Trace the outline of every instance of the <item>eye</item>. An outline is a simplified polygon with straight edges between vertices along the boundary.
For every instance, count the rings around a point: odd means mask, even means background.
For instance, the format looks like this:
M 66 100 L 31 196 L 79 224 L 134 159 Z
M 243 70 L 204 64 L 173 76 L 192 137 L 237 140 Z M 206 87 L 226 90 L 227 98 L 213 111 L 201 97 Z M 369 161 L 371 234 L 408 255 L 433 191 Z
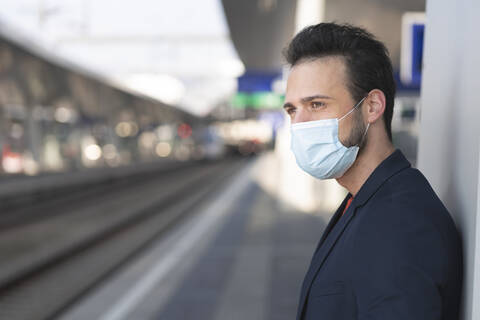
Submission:
M 313 101 L 312 103 L 311 101 L 311 106 L 313 109 L 317 109 L 325 107 L 325 103 L 323 102 L 317 101 Z
M 291 108 L 287 108 L 284 110 L 288 113 L 286 114 L 293 115 L 295 112 L 295 108 L 293 108 L 289 107 Z

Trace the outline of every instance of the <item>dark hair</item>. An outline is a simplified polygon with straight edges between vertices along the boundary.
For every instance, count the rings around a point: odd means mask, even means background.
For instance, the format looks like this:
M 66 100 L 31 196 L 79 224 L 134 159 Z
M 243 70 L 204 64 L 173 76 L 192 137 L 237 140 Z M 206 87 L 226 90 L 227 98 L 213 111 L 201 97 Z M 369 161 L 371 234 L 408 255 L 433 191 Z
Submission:
M 361 28 L 346 24 L 326 23 L 322 23 L 305 28 L 296 35 L 284 51 L 287 62 L 292 66 L 302 61 L 329 56 L 339 56 L 344 58 L 349 82 L 347 86 L 354 100 L 359 101 L 369 92 L 374 89 L 379 89 L 386 95 L 386 106 L 383 116 L 386 131 L 391 142 L 392 141 L 391 124 L 393 113 L 395 90 L 395 84 L 393 76 L 392 66 L 388 51 L 383 43 L 379 41 L 369 32 Z

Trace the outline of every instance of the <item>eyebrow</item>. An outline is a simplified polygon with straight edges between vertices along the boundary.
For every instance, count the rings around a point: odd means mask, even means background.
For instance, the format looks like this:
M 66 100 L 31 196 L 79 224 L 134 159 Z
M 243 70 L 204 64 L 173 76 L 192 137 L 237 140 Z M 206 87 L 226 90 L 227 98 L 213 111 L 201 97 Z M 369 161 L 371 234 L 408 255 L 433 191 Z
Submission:
M 317 99 L 332 99 L 334 98 L 325 95 L 321 95 L 319 94 L 317 95 L 316 95 L 305 97 L 301 99 L 301 102 L 304 103 Z M 288 102 L 284 104 L 283 108 L 286 108 L 293 107 L 293 104 L 292 104 Z
M 301 100 L 303 103 L 311 101 L 315 99 L 332 99 L 334 98 L 324 95 L 312 95 L 314 96 L 310 96 L 302 98 Z

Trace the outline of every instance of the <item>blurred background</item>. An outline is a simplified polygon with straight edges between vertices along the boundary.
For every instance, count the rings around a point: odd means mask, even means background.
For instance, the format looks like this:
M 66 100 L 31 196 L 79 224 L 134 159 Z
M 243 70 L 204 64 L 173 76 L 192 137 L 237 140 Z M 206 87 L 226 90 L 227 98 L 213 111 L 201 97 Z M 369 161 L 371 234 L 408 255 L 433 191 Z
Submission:
M 416 131 L 411 124 L 415 122 L 418 106 L 425 2 L 421 1 L 288 1 L 264 0 L 243 2 L 208 0 L 197 3 L 184 0 L 169 4 L 157 1 L 141 0 L 134 2 L 75 0 L 68 1 L 36 0 L 2 1 L 1 20 L 1 119 L 2 173 L 35 175 L 47 172 L 71 171 L 95 167 L 112 167 L 164 157 L 185 160 L 191 157 L 221 156 L 227 147 L 237 146 L 237 150 L 248 154 L 250 146 L 238 147 L 249 142 L 259 148 L 273 148 L 278 133 L 286 119 L 282 109 L 285 80 L 287 70 L 281 52 L 295 32 L 307 25 L 324 20 L 346 21 L 366 27 L 386 43 L 390 51 L 399 87 L 395 125 L 409 158 L 415 161 Z M 207 156 L 204 146 L 205 140 L 218 140 L 209 145 Z M 404 46 L 402 56 L 402 25 Z
M 327 222 L 347 193 L 334 180 L 318 181 L 299 170 L 290 151 L 289 121 L 282 108 L 288 69 L 281 52 L 293 35 L 304 27 L 323 21 L 347 22 L 367 28 L 389 47 L 398 89 L 392 126 L 394 144 L 417 167 L 422 100 L 421 92 L 426 16 L 425 0 L 180 0 L 174 1 L 0 0 L 0 293 L 0 319 L 293 319 L 301 283 L 314 249 Z M 436 17 L 445 17 L 449 9 L 432 7 Z M 431 160 L 425 150 L 423 160 L 426 167 Z

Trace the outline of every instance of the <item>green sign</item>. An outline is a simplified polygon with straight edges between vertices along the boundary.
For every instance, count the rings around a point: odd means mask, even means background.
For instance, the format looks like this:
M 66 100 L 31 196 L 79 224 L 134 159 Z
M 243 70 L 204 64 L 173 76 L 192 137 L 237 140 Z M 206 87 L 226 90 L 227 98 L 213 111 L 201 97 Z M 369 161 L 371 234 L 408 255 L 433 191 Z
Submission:
M 281 108 L 284 100 L 284 96 L 271 92 L 261 92 L 249 93 L 239 92 L 233 96 L 232 101 L 232 106 L 236 108 L 241 108 L 268 109 Z

